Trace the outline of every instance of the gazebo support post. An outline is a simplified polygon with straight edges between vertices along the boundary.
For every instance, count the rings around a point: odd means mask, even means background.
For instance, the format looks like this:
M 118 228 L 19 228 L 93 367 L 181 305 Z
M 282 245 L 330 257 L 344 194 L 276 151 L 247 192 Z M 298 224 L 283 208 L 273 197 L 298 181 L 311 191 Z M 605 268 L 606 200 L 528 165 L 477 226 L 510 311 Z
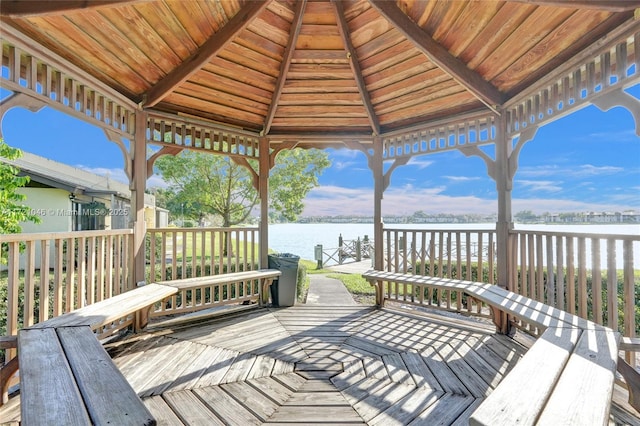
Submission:
M 512 211 L 512 197 L 511 197 L 513 177 L 510 171 L 511 139 L 507 133 L 506 113 L 496 118 L 496 147 L 495 176 L 498 200 L 498 219 L 496 225 L 497 249 L 497 284 L 501 287 L 511 291 L 511 286 L 509 282 L 510 273 L 509 234 L 513 228 Z M 510 335 L 516 330 L 510 323 L 510 319 L 503 311 L 493 310 L 493 320 L 497 328 L 497 333 Z
M 146 186 L 147 174 L 146 141 L 147 119 L 147 114 L 142 111 L 138 111 L 135 115 L 135 128 L 134 139 L 130 149 L 133 164 L 132 167 L 132 177 L 130 181 L 131 199 L 131 206 L 130 217 L 132 222 L 133 234 L 133 288 L 138 285 L 144 285 L 145 279 L 145 246 L 146 228 L 144 199 Z M 148 312 L 140 312 L 136 316 L 134 327 L 136 329 L 141 329 L 148 322 Z
M 372 170 L 374 179 L 374 266 L 375 270 L 384 271 L 384 261 L 383 254 L 384 250 L 383 241 L 382 201 L 384 188 L 383 161 L 383 139 L 376 135 L 373 139 L 373 156 L 370 157 L 370 166 Z M 376 296 L 378 306 L 383 307 L 384 301 L 382 287 L 378 286 L 379 292 Z
M 259 234 L 259 248 L 260 268 L 268 268 L 268 247 L 269 243 L 268 232 L 268 193 L 269 189 L 268 182 L 270 166 L 270 154 L 269 139 L 262 136 L 259 140 L 259 183 L 260 211 Z

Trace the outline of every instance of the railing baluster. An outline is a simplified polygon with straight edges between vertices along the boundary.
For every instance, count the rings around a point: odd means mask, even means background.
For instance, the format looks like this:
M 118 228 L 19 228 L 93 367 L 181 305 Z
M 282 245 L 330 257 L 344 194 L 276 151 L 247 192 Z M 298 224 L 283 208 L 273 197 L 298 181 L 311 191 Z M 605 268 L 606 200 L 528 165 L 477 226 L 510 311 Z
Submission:
M 556 236 L 556 246 L 557 280 L 557 301 L 556 306 L 563 310 L 566 310 L 565 286 L 564 249 L 564 237 L 560 236 Z
M 64 263 L 64 244 L 62 239 L 56 238 L 54 241 L 55 253 L 54 282 L 53 317 L 61 315 L 64 311 L 63 301 L 64 283 L 63 265 Z
M 551 305 L 555 305 L 556 299 L 555 291 L 556 291 L 555 275 L 553 261 L 553 236 L 549 235 L 546 238 L 546 269 L 547 273 L 546 286 L 546 297 L 547 303 Z
M 575 281 L 574 251 L 573 246 L 574 237 L 568 237 L 566 241 L 567 245 L 566 257 L 567 261 L 566 285 L 567 295 L 566 297 L 567 301 L 567 311 L 572 314 L 576 313 Z
M 587 305 L 587 288 L 586 253 L 586 249 L 585 238 L 581 237 L 578 240 L 578 315 L 584 318 L 588 318 Z
M 39 297 L 40 302 L 39 309 L 39 322 L 47 320 L 49 316 L 49 303 L 50 297 L 49 293 L 50 261 L 50 239 L 42 240 L 40 245 L 41 249 L 40 276 Z
M 593 314 L 593 320 L 598 324 L 603 324 L 602 309 L 602 282 L 600 260 L 600 238 L 592 238 L 591 241 L 592 265 L 592 282 Z
M 635 311 L 636 307 L 634 279 L 633 256 L 633 242 L 626 239 L 623 243 L 623 288 L 624 310 L 624 335 L 630 337 L 636 337 Z M 625 356 L 627 362 L 635 368 L 636 358 L 634 352 L 627 352 Z
M 34 324 L 35 294 L 35 250 L 34 241 L 27 241 L 26 244 L 25 255 L 24 278 L 24 308 L 23 325 L 25 328 Z
M 611 238 L 607 240 L 607 326 L 615 330 L 619 330 L 620 328 L 618 324 L 618 275 L 616 265 L 616 241 Z
M 75 289 L 74 276 L 75 258 L 74 260 L 75 242 L 75 238 L 66 238 L 66 279 L 65 292 L 66 290 L 65 299 L 66 302 L 64 311 L 69 312 L 75 309 L 74 306 L 74 291 Z

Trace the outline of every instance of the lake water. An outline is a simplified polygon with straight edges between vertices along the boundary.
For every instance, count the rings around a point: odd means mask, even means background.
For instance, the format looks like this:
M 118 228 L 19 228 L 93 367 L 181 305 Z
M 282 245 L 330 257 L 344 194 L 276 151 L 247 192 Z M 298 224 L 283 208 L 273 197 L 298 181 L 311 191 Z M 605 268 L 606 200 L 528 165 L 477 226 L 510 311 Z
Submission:
M 321 243 L 325 250 L 338 247 L 338 239 L 340 235 L 346 240 L 355 240 L 360 236 L 361 240 L 366 234 L 373 240 L 373 224 L 291 224 L 274 224 L 269 226 L 269 245 L 271 249 L 281 253 L 291 253 L 299 256 L 303 259 L 314 260 L 314 246 Z M 515 224 L 516 230 L 537 230 L 561 232 L 582 233 L 613 234 L 640 235 L 640 225 L 635 224 L 573 225 Z M 397 229 L 482 229 L 490 230 L 495 229 L 495 223 L 471 223 L 467 224 L 387 224 L 386 228 Z M 634 243 L 634 264 L 636 268 L 640 268 L 640 249 Z

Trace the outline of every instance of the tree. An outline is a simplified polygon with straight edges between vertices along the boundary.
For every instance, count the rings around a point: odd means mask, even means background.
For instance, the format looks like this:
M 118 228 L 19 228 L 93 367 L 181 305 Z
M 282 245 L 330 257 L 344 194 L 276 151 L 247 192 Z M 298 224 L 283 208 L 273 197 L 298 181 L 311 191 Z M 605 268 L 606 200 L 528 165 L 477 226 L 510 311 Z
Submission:
M 18 176 L 19 168 L 0 161 L 0 234 L 20 233 L 22 229 L 20 225 L 21 222 L 31 221 L 38 224 L 41 220 L 35 215 L 30 212 L 30 208 L 21 203 L 27 198 L 16 190 L 26 185 L 29 181 L 29 176 Z M 22 154 L 19 149 L 10 147 L 0 138 L 0 157 L 10 160 L 14 160 L 20 158 Z M 7 264 L 7 259 L 8 247 L 3 245 L 0 254 L 0 263 Z
M 183 151 L 180 155 L 173 157 L 161 157 L 156 162 L 156 167 L 171 187 L 165 191 L 167 208 L 175 215 L 180 215 L 201 221 L 208 215 L 220 216 L 224 227 L 246 222 L 252 211 L 259 201 L 259 195 L 253 186 L 252 174 L 246 168 L 235 163 L 230 157 L 190 151 Z M 292 222 L 301 213 L 304 207 L 303 201 L 307 193 L 318 184 L 318 177 L 330 163 L 327 155 L 324 151 L 295 149 L 280 152 L 276 159 L 276 163 L 270 174 L 270 207 Z M 255 171 L 257 167 L 256 161 L 250 161 Z

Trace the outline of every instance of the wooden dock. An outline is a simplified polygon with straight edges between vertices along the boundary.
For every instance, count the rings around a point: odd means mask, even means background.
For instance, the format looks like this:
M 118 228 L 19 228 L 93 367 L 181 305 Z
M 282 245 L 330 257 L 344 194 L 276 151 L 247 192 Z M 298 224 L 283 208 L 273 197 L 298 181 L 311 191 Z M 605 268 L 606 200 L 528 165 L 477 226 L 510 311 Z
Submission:
M 494 334 L 493 327 L 478 321 L 419 315 L 391 309 L 378 310 L 366 307 L 297 306 L 290 308 L 257 310 L 215 320 L 160 329 L 119 342 L 108 347 L 115 363 L 161 424 L 170 425 L 191 424 L 271 425 L 284 424 L 366 424 L 377 425 L 436 424 L 465 424 L 470 415 L 522 356 L 526 348 L 513 340 Z

